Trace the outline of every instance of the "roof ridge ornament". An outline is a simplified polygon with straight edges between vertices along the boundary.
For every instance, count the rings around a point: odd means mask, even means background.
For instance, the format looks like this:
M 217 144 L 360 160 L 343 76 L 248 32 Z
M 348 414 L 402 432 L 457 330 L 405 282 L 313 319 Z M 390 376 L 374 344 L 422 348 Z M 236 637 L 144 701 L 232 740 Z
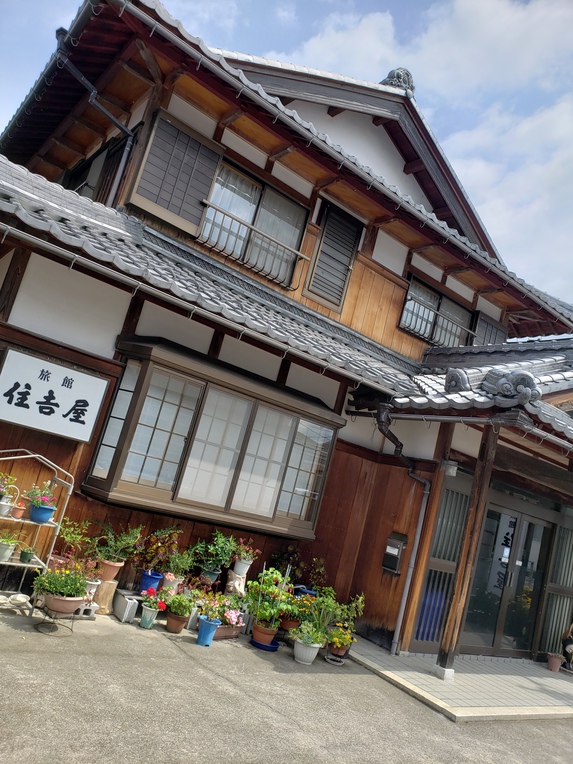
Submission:
M 471 391 L 471 386 L 467 374 L 463 369 L 457 368 L 449 368 L 446 374 L 444 387 L 446 393 L 455 393 Z
M 380 82 L 380 84 L 398 88 L 405 90 L 408 96 L 412 97 L 415 91 L 415 88 L 412 75 L 408 69 L 400 67 L 390 71 L 385 79 Z
M 488 392 L 508 398 L 517 398 L 516 403 L 523 405 L 530 403 L 534 403 L 541 398 L 542 392 L 538 385 L 535 376 L 529 372 L 521 370 L 515 370 L 508 373 L 503 370 L 491 370 L 487 375 L 485 379 L 482 383 L 482 388 Z

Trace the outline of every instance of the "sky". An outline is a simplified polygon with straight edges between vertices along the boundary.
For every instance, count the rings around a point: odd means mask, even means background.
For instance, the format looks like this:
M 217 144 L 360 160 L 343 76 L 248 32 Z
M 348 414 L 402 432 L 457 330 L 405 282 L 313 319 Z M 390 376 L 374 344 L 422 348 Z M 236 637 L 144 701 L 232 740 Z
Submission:
M 573 0 L 275 0 L 163 0 L 167 9 L 188 31 L 212 46 L 258 55 L 378 82 L 393 68 L 406 67 L 414 77 L 416 101 L 509 269 L 531 284 L 573 304 L 573 142 Z M 4 128 L 55 50 L 55 28 L 69 26 L 81 0 L 24 0 L 0 0 L 0 132 Z

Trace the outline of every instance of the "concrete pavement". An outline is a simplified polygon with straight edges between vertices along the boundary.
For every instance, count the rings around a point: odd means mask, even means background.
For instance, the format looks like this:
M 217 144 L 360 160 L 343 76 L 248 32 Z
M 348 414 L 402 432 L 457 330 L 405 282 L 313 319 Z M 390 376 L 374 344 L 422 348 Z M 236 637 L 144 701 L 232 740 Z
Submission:
M 487 722 L 457 725 L 361 666 L 348 660 L 340 669 L 329 665 L 319 657 L 310 668 L 294 663 L 291 647 L 281 646 L 275 654 L 255 650 L 243 636 L 237 641 L 220 641 L 207 648 L 196 646 L 194 633 L 186 631 L 182 637 L 168 635 L 160 622 L 150 632 L 106 616 L 76 623 L 73 636 L 42 635 L 33 629 L 34 620 L 2 609 L 0 613 L 0 760 L 3 764 L 53 762 L 99 764 L 160 762 L 170 764 L 208 761 L 212 764 L 298 764 L 394 762 L 401 764 L 460 764 L 465 762 L 527 764 L 569 761 L 573 742 L 573 727 L 569 721 Z

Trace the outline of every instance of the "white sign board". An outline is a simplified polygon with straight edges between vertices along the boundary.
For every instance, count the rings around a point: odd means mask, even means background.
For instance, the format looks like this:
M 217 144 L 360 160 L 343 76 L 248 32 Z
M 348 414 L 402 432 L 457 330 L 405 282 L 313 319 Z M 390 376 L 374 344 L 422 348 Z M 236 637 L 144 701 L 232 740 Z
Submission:
M 0 374 L 0 419 L 5 421 L 84 442 L 89 442 L 108 385 L 108 381 L 53 362 L 44 360 L 12 350 L 8 350 Z

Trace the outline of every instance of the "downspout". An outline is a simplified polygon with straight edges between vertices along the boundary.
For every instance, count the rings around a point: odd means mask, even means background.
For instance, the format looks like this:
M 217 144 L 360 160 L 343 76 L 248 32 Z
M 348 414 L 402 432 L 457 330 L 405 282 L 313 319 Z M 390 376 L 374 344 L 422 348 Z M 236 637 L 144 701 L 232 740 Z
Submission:
M 430 481 L 414 473 L 414 464 L 402 454 L 403 444 L 390 429 L 391 422 L 388 405 L 379 403 L 376 420 L 379 431 L 393 443 L 395 447 L 394 455 L 398 457 L 408 469 L 408 476 L 424 486 L 419 515 L 402 595 L 390 651 L 390 655 L 396 655 L 398 651 L 404 615 L 409 594 L 419 546 L 431 485 Z

